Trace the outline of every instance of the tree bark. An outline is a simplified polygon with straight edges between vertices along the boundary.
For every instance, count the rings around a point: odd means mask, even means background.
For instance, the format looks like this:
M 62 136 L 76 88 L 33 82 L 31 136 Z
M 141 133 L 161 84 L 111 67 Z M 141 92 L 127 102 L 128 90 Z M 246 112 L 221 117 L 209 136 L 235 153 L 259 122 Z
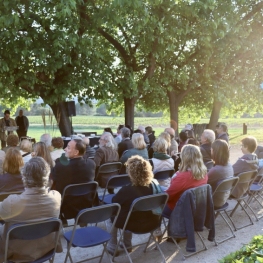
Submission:
M 167 91 L 168 96 L 169 100 L 170 116 L 170 126 L 175 130 L 175 134 L 178 135 L 178 129 L 179 111 L 179 103 L 176 98 L 176 94 L 175 91 L 171 90 L 173 91 Z
M 72 133 L 73 135 L 73 131 L 70 119 L 69 118 L 65 102 L 58 102 L 60 103 L 49 104 L 57 121 L 59 129 L 61 133 L 61 136 L 69 137 Z
M 208 128 L 214 130 L 216 129 L 216 126 L 218 122 L 221 108 L 222 108 L 222 102 L 218 101 L 219 100 L 214 100 L 213 105 L 212 111 L 211 114 L 209 123 Z
M 134 113 L 136 98 L 134 97 L 130 98 L 124 98 L 125 117 L 125 125 L 130 125 L 131 128 L 134 129 Z

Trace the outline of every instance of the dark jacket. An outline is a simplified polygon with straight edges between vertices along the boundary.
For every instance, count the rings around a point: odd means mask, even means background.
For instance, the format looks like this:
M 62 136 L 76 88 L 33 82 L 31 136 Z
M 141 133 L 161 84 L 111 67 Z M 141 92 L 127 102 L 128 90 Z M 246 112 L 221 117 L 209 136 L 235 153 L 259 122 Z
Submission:
M 24 191 L 24 187 L 21 174 L 13 174 L 5 173 L 1 175 L 0 176 L 0 191 L 1 193 L 5 192 L 9 192 Z
M 88 145 L 87 147 L 86 145 L 86 151 L 83 157 L 84 159 L 88 159 L 90 157 L 94 157 L 96 152 L 96 150 Z
M 148 134 L 148 135 L 150 146 L 151 147 L 155 140 L 156 139 L 154 133 L 150 133 L 152 134 Z
M 119 160 L 119 156 L 117 151 L 114 149 L 110 147 L 102 146 L 104 147 L 100 147 L 96 152 L 94 157 L 94 161 L 97 167 L 105 163 L 116 162 Z
M 228 144 L 229 142 L 229 138 L 227 133 L 221 133 L 223 134 L 218 134 L 217 138 L 215 139 L 225 140 Z
M 211 153 L 211 143 L 204 143 L 206 144 L 202 144 L 200 147 L 200 150 L 202 154 L 203 158 L 203 162 L 205 163 L 212 160 Z
M 57 159 L 55 166 L 52 170 L 52 176 L 54 183 L 53 189 L 59 191 L 62 195 L 65 187 L 70 184 L 76 184 L 89 182 L 94 180 L 95 174 L 95 164 L 93 160 L 89 159 L 85 160 L 81 157 L 68 160 L 63 156 L 63 157 Z M 83 197 L 73 197 L 65 198 L 63 202 L 61 209 L 61 213 L 63 213 L 65 218 L 74 218 L 79 211 L 92 205 L 90 199 L 87 195 Z
M 240 158 L 237 161 L 233 166 L 234 172 L 234 176 L 236 176 L 241 173 L 249 171 L 257 170 L 258 168 L 258 162 L 257 155 L 253 153 L 249 154 L 245 154 Z
M 172 212 L 169 220 L 168 227 L 168 235 L 177 238 L 183 238 L 187 237 L 187 241 L 186 250 L 190 252 L 196 252 L 195 239 L 195 231 L 203 231 L 204 226 L 210 229 L 208 239 L 210 241 L 214 241 L 215 233 L 215 228 L 214 209 L 212 195 L 212 191 L 211 186 L 206 184 L 202 186 L 197 187 L 186 190 L 180 198 Z
M 134 148 L 134 147 L 131 140 L 129 139 L 131 138 L 124 138 L 118 145 L 118 150 L 119 158 L 121 158 L 124 151 L 126 151 L 126 150 Z

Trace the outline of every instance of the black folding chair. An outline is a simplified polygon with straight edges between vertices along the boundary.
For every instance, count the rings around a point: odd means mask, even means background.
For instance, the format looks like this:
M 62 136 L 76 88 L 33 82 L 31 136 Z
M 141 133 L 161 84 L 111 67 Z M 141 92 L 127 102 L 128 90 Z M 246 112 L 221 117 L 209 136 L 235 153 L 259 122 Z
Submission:
M 99 196 L 99 199 L 101 203 L 109 204 L 112 203 L 112 199 L 115 194 L 106 194 L 106 192 L 108 188 L 112 189 L 120 187 L 125 186 L 131 183 L 130 178 L 128 175 L 129 174 L 125 174 L 121 175 L 111 176 L 108 180 L 107 184 L 105 188 L 102 196 Z
M 34 261 L 29 262 L 32 263 L 40 263 L 48 261 L 52 263 L 54 260 L 56 249 L 58 243 L 61 226 L 61 220 L 53 218 L 48 220 L 31 223 L 24 223 L 12 225 L 8 230 L 6 238 L 5 247 L 5 254 L 4 263 L 12 263 L 13 261 L 8 260 L 9 242 L 13 240 L 22 240 L 25 242 L 31 240 L 36 240 L 44 237 L 52 233 L 55 233 L 53 241 L 54 247 L 47 253 L 45 255 Z M 21 262 L 25 262 L 21 258 Z
M 237 202 L 236 206 L 234 208 L 230 213 L 230 218 L 235 230 L 243 228 L 254 224 L 251 217 L 248 213 L 246 208 L 250 208 L 249 209 L 253 214 L 253 211 L 249 204 L 248 204 L 246 200 L 248 196 L 248 192 L 250 188 L 250 187 L 254 180 L 257 174 L 257 173 L 256 169 L 255 171 L 250 171 L 238 174 L 239 179 L 238 183 L 234 189 L 233 190 L 231 195 L 231 199 L 236 200 Z M 242 225 L 244 226 L 238 227 L 236 226 L 231 218 L 232 217 L 239 206 L 241 206 L 242 209 L 248 217 L 250 221 L 250 224 Z
M 218 185 L 213 194 L 213 198 L 215 215 L 215 219 L 220 215 L 225 222 L 229 228 L 232 234 L 232 236 L 227 237 L 219 241 L 215 239 L 215 244 L 217 245 L 235 236 L 234 232 L 231 226 L 228 222 L 226 218 L 224 217 L 223 212 L 224 212 L 228 219 L 231 221 L 226 211 L 229 205 L 227 201 L 230 196 L 232 191 L 238 183 L 239 179 L 238 177 L 235 177 L 227 179 L 224 180 Z
M 157 172 L 154 174 L 154 178 L 159 181 L 160 180 L 165 180 L 172 177 L 173 176 L 175 172 L 174 169 L 169 169 L 171 170 L 165 170 Z
M 150 236 L 146 245 L 144 252 L 146 252 L 146 251 L 151 239 L 152 238 L 155 244 L 162 256 L 164 260 L 164 262 L 166 262 L 165 258 L 161 249 L 158 242 L 156 240 L 153 235 L 154 230 L 160 227 L 161 221 L 161 214 L 165 206 L 168 199 L 168 195 L 165 193 L 161 193 L 159 194 L 155 194 L 138 198 L 134 200 L 131 206 L 127 217 L 124 226 L 120 231 L 121 232 L 119 240 L 112 260 L 114 261 L 115 256 L 117 252 L 121 242 L 124 244 L 124 240 L 123 239 L 124 231 L 125 231 L 133 212 L 141 212 L 152 211 L 156 209 L 160 209 L 160 214 L 158 214 L 158 215 L 160 219 L 158 224 L 154 228 L 147 231 L 140 232 L 138 231 L 132 233 L 139 234 L 143 234 L 150 233 Z M 124 245 L 123 247 L 126 254 L 130 262 L 131 263 L 133 262 L 127 249 Z
M 111 237 L 111 232 L 115 224 L 117 218 L 120 211 L 120 205 L 115 203 L 113 204 L 108 204 L 96 207 L 85 209 L 79 212 L 78 216 L 76 217 L 76 221 L 73 230 L 65 233 L 64 236 L 67 242 L 67 250 L 66 257 L 64 262 L 66 263 L 68 258 L 70 259 L 71 263 L 73 263 L 72 257 L 70 253 L 71 247 L 80 247 L 85 248 L 92 247 L 103 244 L 104 248 L 102 254 L 96 257 L 91 258 L 80 261 L 77 263 L 100 257 L 100 263 L 102 259 L 105 252 L 105 250 L 111 263 L 111 257 L 107 251 L 106 246 Z M 109 232 L 106 231 L 97 226 L 97 223 L 102 222 L 109 219 L 115 217 L 114 221 L 111 228 Z M 86 225 L 89 224 L 93 224 L 96 223 L 96 226 L 90 226 L 79 228 L 77 228 L 78 224 Z

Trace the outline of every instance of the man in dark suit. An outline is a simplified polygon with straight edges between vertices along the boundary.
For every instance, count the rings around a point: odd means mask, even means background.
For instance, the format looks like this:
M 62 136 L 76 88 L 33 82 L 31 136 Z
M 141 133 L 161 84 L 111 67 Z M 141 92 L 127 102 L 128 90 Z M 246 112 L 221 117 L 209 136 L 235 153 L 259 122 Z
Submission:
M 129 129 L 125 127 L 121 129 L 121 134 L 123 139 L 122 140 L 118 145 L 118 151 L 119 157 L 120 159 L 124 151 L 128 150 L 129 149 L 134 148 L 134 147 L 130 139 L 130 129 Z
M 65 151 L 65 156 L 62 155 L 62 157 L 57 159 L 55 166 L 52 171 L 52 177 L 54 184 L 53 189 L 57 190 L 62 194 L 65 187 L 70 184 L 76 184 L 89 182 L 94 180 L 95 174 L 95 165 L 94 161 L 90 159 L 84 160 L 83 158 L 86 148 L 82 140 L 73 139 L 69 142 Z M 66 197 L 61 208 L 61 212 L 66 219 L 74 218 L 81 209 L 87 208 L 87 204 L 91 205 L 88 195 L 84 197 Z

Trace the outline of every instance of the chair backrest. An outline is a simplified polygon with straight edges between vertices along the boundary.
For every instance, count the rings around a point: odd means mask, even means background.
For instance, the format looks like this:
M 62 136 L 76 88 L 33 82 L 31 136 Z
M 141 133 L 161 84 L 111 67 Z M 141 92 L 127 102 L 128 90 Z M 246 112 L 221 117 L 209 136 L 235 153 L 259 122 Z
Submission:
M 210 170 L 212 167 L 213 169 L 214 163 L 213 161 L 209 161 L 204 163 L 207 169 Z
M 97 175 L 102 174 L 116 173 L 116 175 L 119 174 L 120 168 L 121 170 L 122 163 L 120 162 L 114 162 L 112 163 L 107 163 L 103 164 L 99 167 Z
M 13 192 L 4 192 L 0 193 L 0 202 L 1 202 L 5 199 L 10 195 L 15 194 L 20 194 L 24 191 L 17 191 Z
M 106 188 L 115 188 L 125 186 L 131 183 L 130 178 L 128 175 L 129 174 L 123 174 L 121 175 L 111 176 L 108 180 Z
M 239 177 L 232 177 L 234 178 L 229 178 L 224 180 L 219 183 L 213 194 L 213 197 L 214 207 L 218 208 L 223 206 L 226 202 L 227 200 L 230 196 L 233 190 L 237 184 L 239 180 Z
M 165 170 L 157 172 L 154 174 L 154 178 L 157 180 L 165 180 L 172 177 L 174 175 L 175 171 L 174 169 L 168 169 L 170 170 Z
M 5 262 L 10 262 L 7 259 L 9 243 L 10 240 L 18 239 L 19 240 L 36 240 L 43 237 L 55 232 L 56 234 L 54 238 L 54 248 L 50 254 L 50 258 L 51 257 L 55 254 L 55 250 L 58 242 L 60 231 L 62 224 L 60 220 L 56 218 L 46 220 L 32 223 L 21 223 L 13 225 L 8 229 L 6 238 L 5 249 Z
M 231 195 L 238 199 L 239 198 L 240 198 L 249 190 L 250 186 L 253 182 L 257 174 L 257 172 L 255 169 L 254 171 L 250 171 L 238 174 L 239 180 L 236 186 L 233 190 Z

